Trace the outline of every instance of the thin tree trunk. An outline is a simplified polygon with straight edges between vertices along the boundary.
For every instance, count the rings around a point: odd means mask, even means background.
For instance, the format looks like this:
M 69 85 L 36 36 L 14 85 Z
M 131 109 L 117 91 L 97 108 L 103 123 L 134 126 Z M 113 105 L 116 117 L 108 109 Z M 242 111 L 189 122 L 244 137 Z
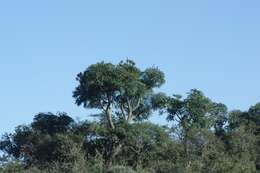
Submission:
M 133 109 L 129 100 L 127 99 L 128 110 L 128 114 L 127 121 L 129 123 L 132 121 L 133 117 Z
M 113 161 L 115 158 L 120 152 L 122 148 L 122 144 L 120 144 L 116 146 L 112 146 L 110 150 L 111 150 L 108 155 L 106 162 L 106 167 L 108 168 L 112 166 L 113 165 Z
M 108 109 L 106 113 L 109 126 L 111 129 L 115 129 L 115 128 L 112 118 L 112 112 L 109 108 L 109 111 Z

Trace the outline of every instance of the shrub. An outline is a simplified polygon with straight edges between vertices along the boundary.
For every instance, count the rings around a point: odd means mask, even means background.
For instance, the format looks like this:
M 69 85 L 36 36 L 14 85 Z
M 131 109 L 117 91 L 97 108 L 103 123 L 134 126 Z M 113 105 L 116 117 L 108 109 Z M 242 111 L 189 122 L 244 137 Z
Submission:
M 133 168 L 122 166 L 114 166 L 110 168 L 105 172 L 108 173 L 135 173 L 137 172 L 132 169 Z

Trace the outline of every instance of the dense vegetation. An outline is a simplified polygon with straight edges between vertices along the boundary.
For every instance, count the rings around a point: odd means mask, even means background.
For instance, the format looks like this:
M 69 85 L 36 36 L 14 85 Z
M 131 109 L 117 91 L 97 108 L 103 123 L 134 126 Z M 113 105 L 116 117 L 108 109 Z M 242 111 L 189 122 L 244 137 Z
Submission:
M 197 89 L 190 90 L 184 98 L 179 95 L 169 96 L 163 93 L 158 93 L 154 91 L 165 82 L 164 73 L 157 68 L 153 67 L 141 71 L 131 59 L 115 64 L 103 62 L 91 65 L 83 72 L 79 73 L 76 79 L 79 83 L 73 93 L 77 105 L 89 109 L 94 108 L 100 111 L 95 115 L 100 121 L 76 121 L 66 114 L 62 112 L 55 114 L 47 112 L 37 114 L 31 124 L 18 126 L 13 133 L 3 135 L 0 142 L 0 150 L 4 153 L 1 157 L 0 172 L 45 173 L 49 172 L 84 173 L 256 173 L 260 172 L 260 103 L 250 107 L 248 111 L 235 110 L 230 112 L 224 104 L 214 102 Z M 160 118 L 168 119 L 170 126 L 161 126 L 147 121 L 150 116 L 156 114 L 160 114 Z

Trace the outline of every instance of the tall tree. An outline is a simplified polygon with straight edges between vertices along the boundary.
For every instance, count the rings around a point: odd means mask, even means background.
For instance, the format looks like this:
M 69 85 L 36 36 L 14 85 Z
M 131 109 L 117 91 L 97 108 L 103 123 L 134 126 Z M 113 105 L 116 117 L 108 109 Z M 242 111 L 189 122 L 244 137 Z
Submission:
M 157 68 L 153 67 L 142 71 L 138 68 L 136 66 L 134 62 L 130 60 L 125 60 L 116 65 L 109 63 L 105 63 L 103 62 L 91 65 L 83 72 L 79 73 L 76 78 L 79 83 L 72 95 L 76 100 L 76 105 L 82 105 L 87 108 L 94 108 L 101 109 L 106 118 L 108 124 L 111 129 L 115 129 L 115 120 L 121 119 L 128 123 L 135 119 L 142 118 L 146 118 L 149 114 L 151 109 L 148 103 L 154 88 L 160 87 L 164 82 L 164 74 Z
M 122 61 L 118 64 L 107 63 L 103 62 L 91 65 L 83 72 L 79 73 L 76 79 L 79 83 L 72 95 L 76 100 L 76 105 L 82 105 L 87 108 L 94 108 L 99 109 L 102 111 L 100 115 L 104 117 L 103 120 L 107 123 L 110 130 L 112 130 L 109 138 L 106 138 L 106 147 L 104 147 L 109 149 L 105 152 L 106 158 L 106 165 L 110 166 L 115 157 L 122 150 L 122 139 L 118 136 L 114 134 L 117 122 L 124 122 L 124 124 L 128 124 L 135 120 L 147 118 L 150 114 L 152 108 L 150 103 L 151 95 L 153 95 L 153 89 L 161 86 L 164 82 L 164 73 L 157 68 L 154 67 L 148 68 L 143 71 L 137 67 L 134 62 L 130 60 Z

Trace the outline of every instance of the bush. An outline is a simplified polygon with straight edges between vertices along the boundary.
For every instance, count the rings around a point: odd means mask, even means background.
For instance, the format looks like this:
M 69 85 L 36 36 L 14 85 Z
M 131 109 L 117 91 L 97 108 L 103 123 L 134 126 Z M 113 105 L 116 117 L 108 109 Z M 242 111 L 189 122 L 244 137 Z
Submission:
M 7 163 L 6 163 L 2 165 L 1 164 L 0 173 L 12 173 L 19 172 L 24 169 L 24 165 L 23 165 L 20 163 L 16 161 L 11 161 Z
M 132 169 L 133 168 L 122 166 L 114 166 L 110 168 L 105 172 L 108 173 L 135 173 L 137 172 Z

